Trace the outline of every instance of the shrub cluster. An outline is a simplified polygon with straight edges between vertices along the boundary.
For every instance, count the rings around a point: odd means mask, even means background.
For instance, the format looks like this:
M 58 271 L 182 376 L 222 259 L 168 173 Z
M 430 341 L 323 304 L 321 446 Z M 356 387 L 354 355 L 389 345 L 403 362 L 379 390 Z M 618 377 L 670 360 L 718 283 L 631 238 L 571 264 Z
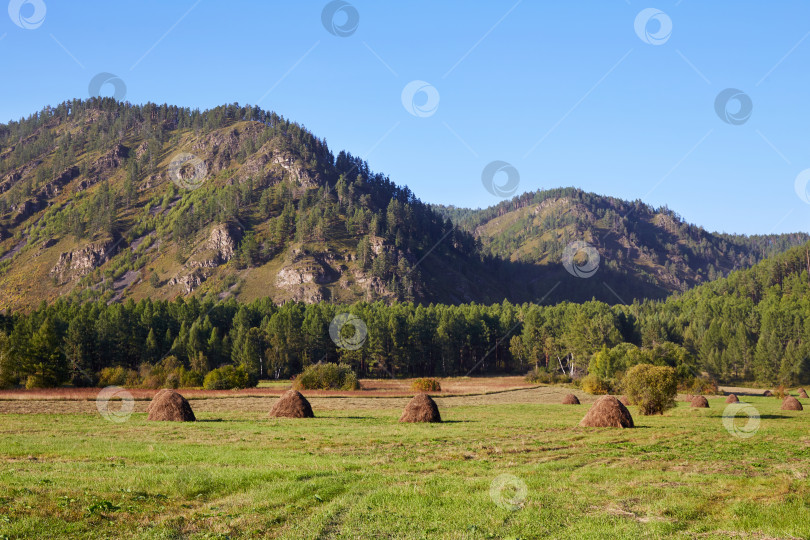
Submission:
M 116 367 L 111 367 L 103 368 L 99 374 L 98 386 L 102 387 L 111 386 L 130 386 L 128 387 L 138 386 L 142 383 L 137 371 L 128 369 L 121 366 Z
M 300 374 L 296 377 L 293 385 L 296 390 L 314 390 L 321 389 L 344 390 L 357 390 L 360 386 L 356 374 L 352 371 L 351 367 L 345 364 L 323 363 L 317 363 L 309 366 Z
M 434 378 L 417 378 L 412 381 L 411 385 L 411 389 L 415 391 L 422 392 L 440 392 L 441 388 L 440 384 L 438 380 Z
M 675 398 L 677 394 L 677 379 L 675 370 L 667 366 L 654 366 L 650 364 L 640 364 L 633 367 L 627 372 L 622 381 L 622 386 L 630 401 L 637 406 L 642 415 L 663 414 L 663 412 L 675 406 Z
M 210 371 L 205 377 L 203 383 L 204 389 L 209 390 L 238 389 L 251 387 L 257 384 L 243 366 L 237 366 L 227 365 Z
M 692 395 L 717 395 L 719 392 L 717 382 L 710 378 L 702 376 L 690 377 L 683 378 L 679 377 L 678 390 L 684 393 Z
M 104 368 L 98 373 L 98 380 L 92 383 L 102 387 L 108 386 L 139 387 L 152 389 L 165 388 L 190 388 L 203 387 L 207 389 L 221 389 L 244 388 L 255 386 L 259 381 L 242 366 L 225 365 L 207 373 L 183 366 L 175 356 L 169 356 L 156 364 L 142 363 L 137 371 L 119 366 Z M 35 386 L 39 381 L 34 380 L 29 382 Z
M 579 380 L 579 387 L 585 392 L 594 395 L 603 395 L 611 393 L 615 386 L 615 382 L 609 379 L 605 379 L 593 374 L 589 374 Z

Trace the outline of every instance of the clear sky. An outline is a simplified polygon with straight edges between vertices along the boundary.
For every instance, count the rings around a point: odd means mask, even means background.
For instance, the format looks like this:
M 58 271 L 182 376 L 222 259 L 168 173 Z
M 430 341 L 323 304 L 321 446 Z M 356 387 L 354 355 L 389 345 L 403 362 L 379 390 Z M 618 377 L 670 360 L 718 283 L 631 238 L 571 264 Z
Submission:
M 324 23 L 325 1 L 110 0 L 11 0 L 8 17 L 0 11 L 0 66 L 5 76 L 0 89 L 0 120 L 15 119 L 66 99 L 88 96 L 90 82 L 98 73 L 113 73 L 127 85 L 125 99 L 137 104 L 149 101 L 204 108 L 231 102 L 255 104 L 301 123 L 328 142 L 335 154 L 343 148 L 368 160 L 371 167 L 410 187 L 423 201 L 481 208 L 503 200 L 483 187 L 482 170 L 494 160 L 508 162 L 519 174 L 518 192 L 564 186 L 670 207 L 691 222 L 716 231 L 747 233 L 810 231 L 810 206 L 796 194 L 795 179 L 810 166 L 810 100 L 806 85 L 810 60 L 810 3 L 805 1 L 751 2 L 601 0 L 556 2 L 520 1 L 421 1 L 395 2 L 361 0 L 329 5 L 335 14 Z M 717 114 L 716 97 L 730 87 L 744 93 L 732 99 Z M 106 83 L 99 93 L 112 96 L 115 86 Z M 496 187 L 507 180 L 503 173 L 495 177 Z

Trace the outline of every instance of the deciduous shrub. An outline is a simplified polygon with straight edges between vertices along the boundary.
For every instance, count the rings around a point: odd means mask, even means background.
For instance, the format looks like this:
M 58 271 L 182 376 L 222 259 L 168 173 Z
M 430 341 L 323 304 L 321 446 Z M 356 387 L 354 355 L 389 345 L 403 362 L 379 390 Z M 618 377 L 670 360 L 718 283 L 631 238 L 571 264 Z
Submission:
M 204 379 L 201 373 L 181 367 L 178 374 L 179 378 L 179 387 L 184 388 L 190 388 L 203 386 Z
M 418 392 L 437 392 L 441 391 L 441 387 L 439 381 L 434 378 L 419 378 L 412 381 L 411 385 L 411 389 Z
M 607 379 L 603 379 L 593 374 L 589 374 L 581 379 L 579 383 L 582 390 L 587 393 L 594 395 L 602 395 L 610 393 L 612 385 Z
M 639 409 L 642 415 L 663 414 L 663 412 L 675 406 L 675 398 L 677 394 L 677 377 L 674 369 L 667 366 L 654 366 L 650 364 L 640 364 L 628 370 L 622 382 L 624 391 L 630 399 Z
M 204 377 L 203 386 L 206 390 L 217 390 L 246 388 L 254 386 L 258 383 L 252 379 L 246 369 L 242 366 L 226 365 L 211 371 Z
M 301 374 L 296 377 L 293 385 L 296 390 L 311 390 L 322 389 L 345 390 L 354 390 L 359 389 L 359 385 L 356 374 L 352 371 L 351 367 L 345 364 L 323 363 L 308 366 Z
M 568 375 L 557 372 L 551 372 L 543 368 L 537 366 L 525 376 L 525 380 L 530 383 L 537 384 L 547 384 L 566 383 L 570 383 L 571 379 Z
M 127 369 L 121 366 L 116 367 L 110 367 L 102 369 L 99 375 L 98 386 L 103 387 L 114 385 L 117 386 L 138 386 L 141 381 L 137 371 Z
M 719 391 L 717 383 L 712 379 L 703 376 L 693 377 L 682 377 L 678 376 L 678 390 L 690 395 L 716 395 Z

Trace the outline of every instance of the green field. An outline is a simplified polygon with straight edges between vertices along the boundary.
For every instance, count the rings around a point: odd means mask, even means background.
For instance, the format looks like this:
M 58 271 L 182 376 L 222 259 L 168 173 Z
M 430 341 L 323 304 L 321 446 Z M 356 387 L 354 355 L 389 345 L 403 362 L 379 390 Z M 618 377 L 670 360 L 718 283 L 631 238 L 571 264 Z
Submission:
M 777 398 L 744 398 L 761 413 L 760 429 L 750 438 L 733 437 L 722 424 L 723 398 L 710 399 L 711 409 L 690 409 L 684 402 L 664 416 L 642 417 L 633 406 L 636 430 L 578 428 L 577 424 L 589 406 L 554 405 L 563 389 L 544 388 L 484 396 L 437 399 L 446 423 L 431 425 L 398 424 L 403 398 L 314 398 L 315 420 L 268 420 L 272 398 L 191 399 L 199 422 L 182 424 L 147 422 L 142 400 L 128 421 L 114 424 L 95 412 L 95 402 L 0 402 L 0 538 L 64 537 L 207 538 L 661 538 L 807 538 L 810 534 L 810 436 L 806 412 L 780 412 Z M 500 491 L 491 487 L 505 480 L 507 487 Z

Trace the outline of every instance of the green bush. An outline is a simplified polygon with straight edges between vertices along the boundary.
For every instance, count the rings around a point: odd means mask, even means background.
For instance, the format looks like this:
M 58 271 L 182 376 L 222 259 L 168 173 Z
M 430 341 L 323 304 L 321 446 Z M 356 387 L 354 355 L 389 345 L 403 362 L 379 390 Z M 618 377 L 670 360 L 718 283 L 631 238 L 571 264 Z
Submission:
M 115 385 L 116 386 L 137 386 L 140 382 L 140 378 L 135 370 L 129 370 L 121 366 L 116 367 L 110 367 L 102 369 L 99 375 L 98 382 L 98 386 L 103 387 Z
M 675 398 L 677 394 L 677 379 L 675 370 L 667 366 L 654 366 L 650 364 L 639 364 L 628 371 L 623 379 L 622 384 L 625 393 L 633 404 L 637 405 L 642 415 L 662 414 L 669 409 L 675 407 Z
M 206 375 L 203 381 L 203 389 L 210 390 L 237 389 L 251 387 L 256 385 L 257 381 L 253 380 L 245 368 L 241 366 L 226 365 L 211 371 Z
M 690 376 L 682 377 L 676 372 L 678 380 L 678 390 L 691 395 L 715 395 L 719 393 L 717 383 L 712 379 L 701 376 L 695 377 Z
M 571 382 L 571 378 L 567 375 L 556 372 L 551 372 L 537 366 L 525 376 L 526 382 L 537 384 L 553 384 L 562 383 L 566 384 Z
M 294 382 L 294 388 L 298 390 L 330 389 L 337 390 L 355 390 L 359 389 L 359 384 L 356 375 L 347 364 L 321 363 L 309 366 L 300 374 L 296 378 Z
M 580 388 L 585 392 L 594 395 L 604 395 L 610 393 L 612 388 L 610 381 L 601 378 L 594 374 L 590 374 L 579 380 Z
M 46 388 L 54 386 L 50 385 L 42 375 L 36 374 L 32 374 L 27 377 L 25 387 L 28 390 L 40 388 Z
M 411 385 L 411 389 L 415 391 L 422 392 L 440 392 L 441 388 L 440 384 L 438 380 L 434 378 L 417 378 L 412 381 Z
M 179 375 L 179 381 L 180 387 L 185 388 L 199 387 L 203 386 L 204 377 L 199 371 L 188 370 L 184 368 L 180 368 L 178 375 Z

